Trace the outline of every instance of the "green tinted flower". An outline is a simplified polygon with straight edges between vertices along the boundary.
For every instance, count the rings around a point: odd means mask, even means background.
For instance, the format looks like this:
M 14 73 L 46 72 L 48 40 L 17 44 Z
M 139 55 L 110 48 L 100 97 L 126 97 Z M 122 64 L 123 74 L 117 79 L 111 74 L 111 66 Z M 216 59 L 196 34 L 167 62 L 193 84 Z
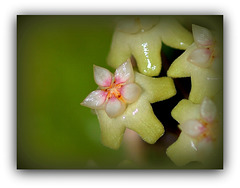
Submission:
M 222 126 L 221 117 L 217 107 L 214 101 L 207 97 L 205 97 L 201 104 L 195 104 L 188 100 L 184 99 L 173 109 L 172 114 L 173 118 L 179 122 L 179 127 L 182 131 L 177 141 L 170 146 L 167 150 L 167 154 L 174 163 L 181 166 L 193 161 L 197 161 L 201 162 L 206 165 L 214 165 L 218 160 L 221 156 L 220 152 L 221 144 L 221 136 Z
M 90 93 L 87 97 L 81 104 L 88 107 L 96 110 L 100 125 L 103 145 L 115 149 L 119 148 L 125 129 L 128 128 L 138 133 L 142 139 L 151 144 L 155 143 L 164 133 L 164 128 L 160 121 L 156 117 L 153 111 L 150 103 L 152 103 L 170 98 L 176 94 L 175 86 L 172 79 L 167 77 L 155 78 L 148 77 L 137 72 L 134 72 L 130 60 L 122 64 L 116 69 L 115 74 L 113 74 L 106 69 L 95 66 L 94 71 L 95 82 L 99 85 L 98 89 Z
M 192 86 L 189 97 L 190 100 L 196 103 L 200 103 L 205 96 L 212 97 L 219 91 L 221 90 L 221 81 L 222 77 L 221 75 L 222 59 L 221 54 L 218 48 L 218 44 L 213 35 L 208 29 L 195 25 L 192 26 L 194 40 L 193 44 L 187 48 L 185 52 L 173 62 L 168 71 L 167 75 L 174 78 L 185 77 L 191 77 Z
M 136 60 L 139 72 L 145 75 L 150 76 L 156 76 L 160 73 L 162 64 L 160 55 L 162 43 L 163 42 L 169 46 L 174 48 L 181 49 L 186 49 L 193 41 L 191 33 L 183 27 L 180 24 L 177 20 L 171 17 L 149 17 L 144 16 L 140 17 L 129 17 L 120 21 L 117 26 L 113 37 L 112 42 L 111 49 L 108 58 L 108 64 L 114 68 L 117 68 L 120 64 L 133 55 Z

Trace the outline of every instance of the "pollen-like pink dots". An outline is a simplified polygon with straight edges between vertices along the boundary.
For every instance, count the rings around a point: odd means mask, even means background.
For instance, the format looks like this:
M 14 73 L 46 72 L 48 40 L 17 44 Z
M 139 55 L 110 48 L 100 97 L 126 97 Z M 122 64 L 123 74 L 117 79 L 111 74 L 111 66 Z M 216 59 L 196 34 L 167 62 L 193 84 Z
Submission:
M 128 104 L 134 103 L 138 99 L 140 95 L 142 90 L 138 84 L 134 83 L 134 73 L 131 62 L 128 58 L 128 60 L 119 66 L 116 70 L 114 74 L 113 74 L 108 70 L 104 68 L 94 65 L 94 79 L 96 83 L 99 87 L 98 89 L 90 93 L 83 101 L 81 105 L 88 107 L 92 109 L 99 109 L 105 110 L 107 114 L 110 118 L 114 118 L 122 114 L 126 109 Z

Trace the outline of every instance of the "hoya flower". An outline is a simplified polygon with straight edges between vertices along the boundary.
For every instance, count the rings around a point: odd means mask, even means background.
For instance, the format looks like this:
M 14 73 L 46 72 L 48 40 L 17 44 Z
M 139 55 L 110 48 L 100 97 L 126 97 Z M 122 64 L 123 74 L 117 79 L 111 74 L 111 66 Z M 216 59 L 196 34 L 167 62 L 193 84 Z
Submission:
M 193 41 L 192 34 L 181 25 L 177 20 L 172 17 L 163 16 L 159 17 L 153 16 L 149 16 L 133 17 L 133 16 L 120 20 L 116 28 L 113 36 L 112 43 L 110 51 L 108 58 L 108 64 L 114 68 L 116 68 L 126 60 L 132 56 L 136 59 L 138 70 L 141 73 L 148 76 L 156 76 L 160 73 L 162 64 L 160 55 L 161 50 L 162 42 L 171 47 L 179 49 L 186 49 Z
M 111 148 L 115 149 L 119 148 L 125 129 L 128 128 L 138 133 L 142 139 L 151 144 L 155 143 L 159 137 L 163 135 L 164 131 L 163 125 L 161 123 L 155 116 L 150 103 L 152 103 L 170 98 L 177 93 L 172 79 L 167 77 L 155 78 L 148 77 L 133 71 L 132 65 L 129 59 L 128 61 L 119 66 L 113 74 L 106 69 L 94 65 L 94 78 L 99 87 L 98 89 L 90 93 L 84 100 L 81 105 L 88 107 L 95 110 L 99 120 L 103 144 Z
M 114 75 L 106 69 L 98 66 L 94 66 L 94 78 L 99 87 L 99 89 L 92 92 L 87 97 L 81 104 L 90 108 L 95 109 L 104 109 L 106 113 L 110 118 L 114 118 L 122 114 L 125 110 L 128 104 L 135 102 L 139 97 L 141 93 L 141 89 L 138 84 L 134 83 L 134 74 L 132 66 L 130 60 L 124 63 L 116 70 Z
M 173 109 L 172 114 L 173 118 L 177 120 L 180 124 L 179 127 L 182 131 L 177 141 L 170 146 L 167 150 L 167 154 L 174 163 L 180 166 L 184 165 L 192 161 L 198 161 L 208 166 L 213 165 L 220 161 L 221 155 L 221 119 L 218 112 L 217 108 L 214 102 L 209 98 L 205 97 L 201 104 L 195 104 L 188 100 L 184 99 Z
M 222 80 L 221 82 L 222 76 L 222 55 L 219 49 L 221 45 L 220 43 L 216 41 L 214 37 L 212 32 L 206 28 L 197 25 L 193 25 L 192 30 L 194 39 L 194 43 L 186 49 L 186 51 L 172 63 L 167 73 L 167 75 L 174 78 L 185 77 L 191 77 L 192 86 L 189 97 L 190 100 L 196 103 L 200 103 L 205 96 L 213 97 L 221 88 Z

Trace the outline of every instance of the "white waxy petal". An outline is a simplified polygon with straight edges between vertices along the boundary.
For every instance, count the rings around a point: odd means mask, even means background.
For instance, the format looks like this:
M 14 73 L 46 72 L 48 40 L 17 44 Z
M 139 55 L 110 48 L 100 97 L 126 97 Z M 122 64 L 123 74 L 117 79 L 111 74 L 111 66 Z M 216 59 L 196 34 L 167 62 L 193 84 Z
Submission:
M 105 107 L 105 110 L 107 114 L 110 118 L 114 118 L 120 115 L 124 112 L 126 108 L 126 104 L 117 99 L 118 98 L 113 97 L 111 98 L 109 98 Z
M 207 67 L 210 65 L 210 60 L 209 62 L 212 52 L 210 49 L 200 48 L 195 49 L 190 55 L 189 54 L 188 61 L 189 61 L 194 64 L 200 67 L 206 68 Z
M 118 67 L 115 72 L 115 78 L 116 84 L 124 83 L 125 82 L 130 83 L 134 81 L 134 74 L 132 66 L 130 59 L 128 59 L 128 60 Z
M 108 70 L 104 68 L 94 65 L 94 77 L 96 84 L 100 86 L 101 87 L 109 87 L 111 85 L 112 81 L 112 73 Z
M 214 102 L 207 97 L 205 97 L 201 105 L 200 112 L 202 117 L 205 121 L 210 122 L 214 121 L 214 120 L 216 116 L 217 110 L 215 105 Z
M 192 30 L 195 43 L 197 43 L 197 45 L 207 46 L 211 46 L 213 44 L 213 40 L 212 33 L 206 28 L 196 25 L 193 24 L 192 26 Z
M 121 94 L 124 99 L 127 103 L 132 103 L 136 101 L 139 97 L 141 93 L 141 89 L 138 85 L 134 83 L 129 83 L 131 84 L 124 85 L 121 90 Z
M 192 137 L 196 137 L 200 135 L 204 130 L 205 132 L 205 128 L 199 121 L 195 120 L 189 120 L 185 122 L 180 125 L 180 127 L 184 133 L 185 133 Z
M 92 109 L 102 109 L 104 106 L 105 101 L 107 96 L 107 92 L 105 92 L 101 90 L 96 90 L 92 92 L 84 99 L 84 101 L 80 104 L 87 107 L 88 107 Z

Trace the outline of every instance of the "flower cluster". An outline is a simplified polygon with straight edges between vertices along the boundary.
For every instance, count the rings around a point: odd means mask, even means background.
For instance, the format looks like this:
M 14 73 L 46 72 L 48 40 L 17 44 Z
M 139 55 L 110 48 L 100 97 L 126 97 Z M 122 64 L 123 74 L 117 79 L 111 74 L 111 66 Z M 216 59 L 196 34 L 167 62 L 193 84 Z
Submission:
M 219 40 L 213 32 L 206 28 L 192 24 L 192 33 L 185 29 L 177 20 L 170 17 L 130 17 L 119 22 L 117 26 L 113 37 L 111 49 L 108 58 L 108 64 L 116 70 L 114 74 L 104 68 L 98 66 L 94 66 L 94 78 L 98 88 L 87 96 L 80 104 L 95 110 L 100 124 L 102 138 L 102 142 L 105 146 L 115 149 L 119 148 L 122 140 L 125 129 L 128 128 L 138 133 L 141 138 L 148 143 L 153 144 L 164 134 L 164 127 L 155 115 L 150 104 L 152 103 L 164 100 L 174 96 L 176 92 L 173 80 L 174 78 L 191 77 L 191 90 L 188 99 L 184 99 L 179 102 L 172 111 L 172 116 L 179 124 L 179 128 L 181 132 L 176 142 L 169 146 L 166 152 L 168 157 L 176 164 L 180 166 L 185 165 L 192 161 L 199 161 L 205 164 L 215 164 L 217 155 L 221 155 L 222 139 L 222 108 L 218 107 L 222 100 L 222 55 Z M 176 59 L 172 63 L 167 72 L 167 77 L 161 77 L 155 78 L 150 76 L 158 76 L 161 70 L 162 64 L 160 54 L 162 42 L 171 47 L 184 50 L 186 51 Z M 130 59 L 133 55 L 136 61 L 136 69 L 133 69 L 133 64 Z
M 190 100 L 196 103 L 201 103 L 205 96 L 212 97 L 216 95 L 221 90 L 222 64 L 221 60 L 222 60 L 221 54 L 219 49 L 217 47 L 220 45 L 216 45 L 217 41 L 213 37 L 212 33 L 207 29 L 193 24 L 192 29 L 193 33 L 194 41 L 186 50 L 183 54 L 174 61 L 170 67 L 167 73 L 168 76 L 174 78 L 191 77 L 192 87 L 190 93 L 189 100 Z
M 217 102 L 212 100 L 207 97 L 205 97 L 201 104 L 195 104 L 189 100 L 185 99 L 179 102 L 177 106 L 172 110 L 172 114 L 173 118 L 179 122 L 179 127 L 182 132 L 181 133 L 177 141 L 173 144 L 167 149 L 167 154 L 174 163 L 180 166 L 182 166 L 192 161 L 197 161 L 201 162 L 207 166 L 216 164 L 216 155 L 221 156 L 218 152 L 221 145 L 221 120 L 215 104 Z
M 115 72 L 114 75 L 106 69 L 94 65 L 94 74 L 95 82 L 98 84 L 99 88 L 88 95 L 81 104 L 82 105 L 95 110 L 99 120 L 103 144 L 113 149 L 119 148 L 126 128 L 133 130 L 139 134 L 142 139 L 151 144 L 155 143 L 164 133 L 164 128 L 160 121 L 158 120 L 153 111 L 150 103 L 152 103 L 170 98 L 176 94 L 175 86 L 172 79 L 167 77 L 155 78 L 149 77 L 133 71 L 131 62 L 129 59 L 118 67 Z
M 160 55 L 161 50 L 162 46 L 162 42 L 174 48 L 181 49 L 185 49 L 193 42 L 193 38 L 191 33 L 180 24 L 175 18 L 171 17 L 164 16 L 160 17 L 151 16 L 147 17 L 133 17 L 122 19 L 118 24 L 116 28 L 115 32 L 113 36 L 112 43 L 108 58 L 108 64 L 114 68 L 117 68 L 120 64 L 133 55 L 136 60 L 139 72 L 145 75 L 150 76 L 158 76 L 161 70 L 162 63 Z
M 174 78 L 185 77 L 191 77 L 192 86 L 190 91 L 189 100 L 184 99 L 178 103 L 178 104 L 172 111 L 172 117 L 179 122 L 179 129 L 182 131 L 177 141 L 167 149 L 167 154 L 174 163 L 180 166 L 184 165 L 192 161 L 197 161 L 201 162 L 207 166 L 217 166 L 216 162 L 220 162 L 216 159 L 221 156 L 222 138 L 221 134 L 222 126 L 221 115 L 221 108 L 215 106 L 222 102 L 222 97 L 220 97 L 222 89 L 221 78 L 221 53 L 219 53 L 217 42 L 213 36 L 212 32 L 206 28 L 194 25 L 192 27 L 194 42 L 191 46 L 189 46 L 183 54 L 173 62 L 168 71 L 167 75 Z

